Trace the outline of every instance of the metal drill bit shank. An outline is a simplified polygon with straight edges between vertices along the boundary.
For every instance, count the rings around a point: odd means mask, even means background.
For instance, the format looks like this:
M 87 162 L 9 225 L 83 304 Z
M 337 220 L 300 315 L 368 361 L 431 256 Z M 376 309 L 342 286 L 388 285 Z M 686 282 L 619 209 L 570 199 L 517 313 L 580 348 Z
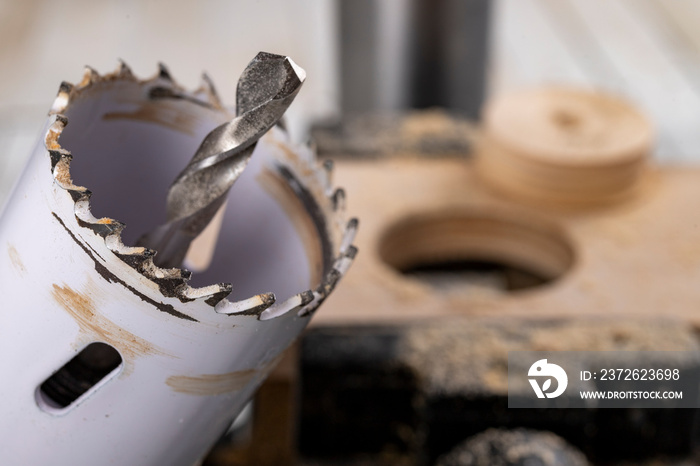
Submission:
M 176 267 L 180 266 L 192 241 L 201 233 L 225 201 L 227 193 L 246 167 L 259 138 L 277 123 L 296 96 L 305 78 L 305 72 L 288 57 L 261 52 L 251 62 L 240 77 L 237 88 L 236 118 L 214 129 L 206 136 L 192 159 L 171 185 L 167 198 L 167 223 L 141 238 L 139 243 L 159 251 L 155 262 L 162 267 Z

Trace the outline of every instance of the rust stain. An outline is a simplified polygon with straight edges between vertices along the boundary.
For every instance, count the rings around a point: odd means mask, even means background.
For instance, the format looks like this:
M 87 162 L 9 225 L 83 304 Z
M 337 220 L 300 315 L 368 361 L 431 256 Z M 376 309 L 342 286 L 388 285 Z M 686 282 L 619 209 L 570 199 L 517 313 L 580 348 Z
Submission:
M 26 268 L 22 261 L 16 248 L 12 245 L 8 243 L 8 254 L 11 262 L 16 270 L 22 275 L 26 272 Z
M 61 132 L 50 129 L 47 134 L 45 140 L 45 145 L 47 149 L 52 150 L 57 150 L 61 148 L 58 142 Z
M 80 89 L 85 87 L 91 84 L 91 73 L 87 71 L 86 71 L 83 76 L 82 80 L 78 83 L 76 87 Z
M 181 132 L 194 136 L 195 134 L 194 128 L 196 127 L 197 116 L 187 112 L 183 112 L 182 109 L 163 101 L 156 102 L 144 102 L 135 112 L 116 112 L 106 113 L 102 118 L 105 120 L 134 120 L 153 123 Z
M 125 370 L 130 370 L 133 359 L 139 356 L 158 354 L 166 354 L 160 349 L 146 340 L 135 335 L 119 326 L 99 313 L 89 292 L 82 293 L 74 290 L 68 285 L 61 286 L 53 284 L 52 297 L 78 324 L 82 333 L 91 337 L 96 341 L 100 341 L 114 346 L 121 354 L 125 362 Z
M 239 390 L 246 386 L 249 382 L 255 378 L 259 371 L 255 369 L 249 369 L 221 374 L 206 374 L 194 376 L 169 376 L 165 383 L 177 392 L 193 395 L 206 396 L 212 396 Z
M 71 178 L 68 159 L 63 158 L 57 162 L 54 169 L 54 176 L 57 181 L 64 187 L 73 187 L 73 183 Z
M 314 177 L 315 173 L 309 164 L 301 162 L 299 155 L 286 144 L 274 138 L 270 138 L 269 140 L 272 144 L 285 153 L 285 158 L 290 161 L 295 168 L 299 170 L 300 174 L 304 177 Z
M 201 396 L 210 396 L 237 391 L 243 388 L 252 381 L 258 382 L 266 378 L 271 371 L 281 360 L 286 353 L 287 347 L 279 353 L 270 359 L 262 361 L 256 368 L 247 369 L 221 374 L 205 374 L 194 376 L 171 376 L 166 379 L 166 384 L 172 388 L 175 392 Z

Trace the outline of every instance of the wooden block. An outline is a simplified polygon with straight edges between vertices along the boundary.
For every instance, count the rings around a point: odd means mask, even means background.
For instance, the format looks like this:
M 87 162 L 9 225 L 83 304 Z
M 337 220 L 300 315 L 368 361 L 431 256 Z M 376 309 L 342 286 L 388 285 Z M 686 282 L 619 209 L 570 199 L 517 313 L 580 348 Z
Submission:
M 412 153 L 372 160 L 337 160 L 336 181 L 348 191 L 348 211 L 360 219 L 358 260 L 311 325 L 361 323 L 366 324 L 391 323 L 450 316 L 553 318 L 605 316 L 611 318 L 670 318 L 700 324 L 700 315 L 695 309 L 700 300 L 700 210 L 700 169 L 649 167 L 647 160 L 652 149 L 653 131 L 647 119 L 630 104 L 614 96 L 576 88 L 548 87 L 510 94 L 487 103 L 482 130 L 477 132 L 477 158 L 424 158 Z M 503 280 L 511 292 L 503 292 L 461 280 L 462 269 L 450 275 L 453 265 L 476 264 L 475 274 L 488 275 L 492 265 L 498 266 L 502 277 L 481 277 L 482 284 Z
M 357 261 L 321 311 L 313 318 L 312 325 L 355 323 L 394 323 L 446 316 L 480 316 L 500 319 L 512 317 L 541 318 L 576 316 L 601 316 L 627 318 L 672 318 L 700 324 L 697 308 L 700 296 L 700 170 L 687 168 L 658 168 L 647 171 L 635 196 L 622 202 L 583 210 L 533 206 L 509 198 L 494 190 L 477 177 L 473 165 L 462 159 L 423 160 L 394 158 L 367 162 L 337 161 L 336 181 L 348 191 L 348 211 L 362 219 L 356 243 L 360 250 Z M 465 233 L 461 247 L 466 260 L 475 258 L 470 251 L 492 245 L 493 249 L 490 259 L 508 262 L 512 255 L 490 239 L 489 233 L 514 234 L 506 244 L 522 244 L 526 254 L 536 248 L 549 258 L 551 251 L 571 249 L 571 260 L 559 278 L 537 288 L 506 294 L 453 290 L 440 293 L 426 283 L 404 275 L 386 262 L 379 253 L 394 241 L 388 233 L 403 222 L 424 223 L 430 235 L 417 235 L 416 244 L 403 244 L 404 254 L 410 258 L 414 251 L 454 240 L 453 230 L 429 229 L 430 225 L 441 216 L 453 218 L 463 232 L 470 232 L 475 222 L 486 221 L 503 226 L 476 238 Z M 539 232 L 529 236 L 518 232 Z
M 491 185 L 515 197 L 545 203 L 576 206 L 606 203 L 624 198 L 635 191 L 652 150 L 653 140 L 652 126 L 645 115 L 628 102 L 613 95 L 569 86 L 549 86 L 518 91 L 503 95 L 489 102 L 483 113 L 483 129 L 478 137 L 476 167 L 480 175 Z

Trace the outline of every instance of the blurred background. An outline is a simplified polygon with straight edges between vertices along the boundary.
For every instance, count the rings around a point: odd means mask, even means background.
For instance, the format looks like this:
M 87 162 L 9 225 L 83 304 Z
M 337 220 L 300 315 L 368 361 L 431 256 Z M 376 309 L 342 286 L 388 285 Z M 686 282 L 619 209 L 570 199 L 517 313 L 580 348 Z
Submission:
M 436 464 L 477 464 L 442 457 L 462 441 L 493 427 L 512 429 L 478 439 L 466 449 L 534 444 L 559 462 L 531 464 L 586 464 L 584 458 L 599 464 L 694 464 L 699 422 L 696 410 L 619 411 L 569 410 L 562 412 L 508 411 L 501 382 L 507 345 L 496 344 L 517 337 L 522 342 L 535 342 L 543 325 L 562 349 L 670 349 L 698 350 L 696 317 L 682 318 L 677 326 L 634 325 L 637 311 L 647 317 L 678 304 L 678 315 L 697 307 L 696 281 L 700 264 L 696 221 L 686 230 L 684 222 L 699 210 L 693 204 L 700 150 L 700 2 L 689 0 L 333 0 L 182 1 L 0 0 L 0 204 L 5 200 L 34 144 L 61 81 L 80 82 L 85 64 L 107 74 L 123 59 L 139 77 L 151 77 L 163 61 L 177 81 L 189 88 L 197 87 L 204 70 L 213 80 L 225 104 L 234 102 L 237 77 L 259 50 L 288 55 L 307 71 L 308 79 L 287 116 L 292 139 L 303 143 L 313 134 L 322 157 L 337 158 L 337 182 L 348 189 L 349 213 L 361 217 L 361 254 L 346 281 L 322 309 L 315 326 L 260 391 L 255 416 L 248 411 L 231 434 L 222 440 L 205 464 L 292 464 L 302 458 L 305 464 Z M 654 163 L 684 174 L 671 179 L 680 191 L 648 198 L 660 199 L 650 212 L 640 202 L 584 211 L 556 209 L 498 195 L 471 177 L 470 158 L 485 102 L 518 89 L 565 84 L 614 94 L 635 105 L 650 121 L 655 137 L 642 154 Z M 426 258 L 408 274 L 393 256 L 386 234 L 399 214 L 413 215 L 410 202 L 431 210 L 444 204 L 455 208 L 454 194 L 528 218 L 541 214 L 563 231 L 563 264 L 552 277 L 527 276 L 480 259 L 457 257 L 462 269 L 444 258 L 437 268 Z M 478 293 L 503 274 L 513 288 L 533 288 L 551 282 L 560 292 L 485 297 Z M 394 161 L 377 169 L 386 154 L 409 153 L 411 158 L 453 157 L 414 169 Z M 582 324 L 568 319 L 588 309 L 625 316 L 620 321 Z M 628 277 L 612 299 L 606 288 L 630 270 L 655 270 L 647 286 Z M 522 325 L 510 320 L 518 307 L 543 313 L 541 322 Z M 445 325 L 419 320 L 432 312 L 444 317 L 456 307 L 463 316 Z M 502 308 L 509 318 L 483 321 L 468 316 L 475 309 L 487 312 Z M 684 268 L 664 256 L 666 243 L 674 243 Z M 417 319 L 409 327 L 391 320 L 403 310 Z M 669 226 L 638 240 L 635 234 L 653 224 Z M 589 275 L 584 271 L 589 253 L 602 261 Z M 411 182 L 417 187 L 405 191 L 404 204 L 389 198 Z M 486 236 L 508 235 L 512 225 L 506 221 Z M 478 296 L 469 300 L 453 290 L 464 287 Z M 425 245 L 396 239 L 406 251 Z M 645 244 L 646 262 L 631 260 Z M 665 280 L 675 280 L 672 294 L 664 296 Z M 468 372 L 486 376 L 452 383 Z M 437 201 L 433 204 L 418 198 L 431 192 Z M 413 282 L 410 273 L 421 275 L 429 284 Z M 486 366 L 466 362 L 477 356 Z M 564 289 L 580 278 L 580 287 Z M 436 229 L 438 237 L 453 227 Z M 501 375 L 489 380 L 495 366 Z M 605 268 L 616 261 L 621 269 Z M 592 249 L 582 246 L 591 237 Z M 250 428 L 251 415 L 259 424 Z
M 295 138 L 303 139 L 311 124 L 337 120 L 343 111 L 384 110 L 443 105 L 476 117 L 482 97 L 529 85 L 557 82 L 607 89 L 628 97 L 651 116 L 659 131 L 657 157 L 663 161 L 692 162 L 700 137 L 696 124 L 700 115 L 700 35 L 696 26 L 700 18 L 700 5 L 692 0 L 663 1 L 659 0 L 504 0 L 486 1 L 412 0 L 356 1 L 308 0 L 206 1 L 143 1 L 31 0 L 20 2 L 4 0 L 0 3 L 0 140 L 7 149 L 0 157 L 0 199 L 4 196 L 35 139 L 44 114 L 62 80 L 78 82 L 85 64 L 105 73 L 114 69 L 120 57 L 142 78 L 153 75 L 160 60 L 167 65 L 178 81 L 188 87 L 197 87 L 202 70 L 210 74 L 225 102 L 233 102 L 237 77 L 250 59 L 260 50 L 290 55 L 308 71 L 309 80 L 289 114 Z

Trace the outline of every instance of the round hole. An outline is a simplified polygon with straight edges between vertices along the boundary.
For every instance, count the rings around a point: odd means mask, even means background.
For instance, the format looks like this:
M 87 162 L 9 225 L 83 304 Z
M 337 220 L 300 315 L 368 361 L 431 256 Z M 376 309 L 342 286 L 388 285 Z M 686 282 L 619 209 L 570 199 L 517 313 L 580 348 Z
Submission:
M 494 290 L 504 293 L 533 288 L 553 282 L 565 274 L 574 262 L 574 252 L 564 232 L 551 222 L 526 214 L 519 214 L 511 212 L 450 211 L 421 214 L 406 218 L 391 226 L 380 239 L 379 254 L 383 261 L 404 275 L 424 282 L 440 291 L 470 291 L 476 288 Z

